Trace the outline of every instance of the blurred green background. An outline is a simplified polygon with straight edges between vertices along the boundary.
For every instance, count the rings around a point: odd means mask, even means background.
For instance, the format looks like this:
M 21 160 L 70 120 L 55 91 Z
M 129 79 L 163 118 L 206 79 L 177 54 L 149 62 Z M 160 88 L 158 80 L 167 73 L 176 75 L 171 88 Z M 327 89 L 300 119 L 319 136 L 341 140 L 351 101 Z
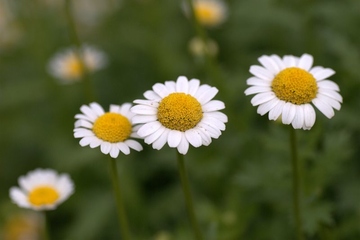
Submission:
M 302 213 L 307 239 L 360 239 L 360 134 L 360 100 L 359 95 L 360 67 L 360 0 L 232 0 L 224 1 L 228 8 L 226 21 L 218 27 L 206 29 L 208 36 L 217 43 L 219 50 L 214 66 L 209 70 L 204 56 L 195 56 L 189 50 L 189 42 L 196 34 L 195 28 L 183 12 L 182 1 L 156 0 L 75 0 L 74 13 L 81 41 L 101 48 L 108 55 L 109 65 L 92 76 L 92 83 L 100 103 L 106 110 L 110 104 L 120 104 L 143 98 L 142 94 L 156 83 L 171 80 L 183 75 L 217 87 L 221 90 L 215 98 L 224 101 L 226 105 L 224 112 L 229 118 L 226 131 L 208 147 L 191 148 L 185 158 L 195 203 L 196 213 L 206 240 L 268 240 L 294 239 L 290 156 L 288 127 L 260 116 L 250 104 L 251 97 L 245 97 L 246 81 L 251 75 L 248 70 L 251 65 L 258 64 L 257 58 L 264 54 L 292 55 L 299 56 L 306 52 L 314 56 L 314 64 L 334 69 L 337 73 L 330 78 L 339 85 L 344 102 L 340 111 L 330 121 L 318 111 L 315 126 L 309 131 L 297 130 L 303 182 Z M 61 173 L 69 173 L 76 184 L 76 193 L 55 210 L 48 213 L 51 240 L 96 240 L 120 238 L 108 166 L 108 157 L 103 155 L 99 149 L 82 148 L 73 136 L 74 118 L 81 105 L 89 103 L 83 82 L 62 86 L 46 70 L 49 59 L 59 50 L 72 45 L 63 2 L 59 0 L 0 0 L 0 239 L 11 227 L 10 220 L 15 214 L 33 212 L 21 210 L 10 201 L 8 191 L 11 186 L 16 186 L 18 177 L 36 168 L 52 168 Z M 130 225 L 135 239 L 172 240 L 193 239 L 185 209 L 176 162 L 176 151 L 165 146 L 160 152 L 143 143 L 144 151 L 119 156 L 118 160 L 120 183 L 123 188 Z

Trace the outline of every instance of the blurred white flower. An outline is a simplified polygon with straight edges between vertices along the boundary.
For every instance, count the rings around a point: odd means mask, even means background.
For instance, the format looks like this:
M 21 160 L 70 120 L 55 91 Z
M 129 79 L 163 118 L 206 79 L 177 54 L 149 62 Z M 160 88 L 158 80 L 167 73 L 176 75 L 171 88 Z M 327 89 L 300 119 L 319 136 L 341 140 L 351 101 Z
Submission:
M 81 80 L 85 72 L 84 66 L 89 74 L 104 68 L 107 63 L 107 58 L 104 52 L 101 51 L 94 47 L 88 45 L 84 45 L 78 52 L 75 48 L 69 48 L 59 52 L 52 57 L 49 63 L 48 68 L 49 73 L 59 80 L 63 83 L 70 83 Z M 83 58 L 80 58 L 80 53 Z
M 18 181 L 20 187 L 12 187 L 10 190 L 10 199 L 20 207 L 32 209 L 37 210 L 50 210 L 54 209 L 63 202 L 72 194 L 74 190 L 74 186 L 72 181 L 67 174 L 59 174 L 53 170 L 49 169 L 37 169 L 30 172 L 25 176 L 21 176 Z
M 227 16 L 227 6 L 223 0 L 193 0 L 194 13 L 199 23 L 207 27 L 212 27 L 217 26 L 223 23 L 225 20 Z

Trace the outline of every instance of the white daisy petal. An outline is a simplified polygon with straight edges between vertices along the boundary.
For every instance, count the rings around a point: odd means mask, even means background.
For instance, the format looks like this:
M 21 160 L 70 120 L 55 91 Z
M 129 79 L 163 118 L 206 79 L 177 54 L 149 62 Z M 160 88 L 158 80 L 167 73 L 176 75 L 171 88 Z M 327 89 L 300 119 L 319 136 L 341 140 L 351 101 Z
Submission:
M 295 116 L 293 122 L 292 120 L 292 125 L 294 129 L 299 129 L 303 128 L 305 119 L 304 118 L 304 105 L 299 105 L 295 106 L 296 111 L 295 112 Z
M 165 85 L 168 89 L 170 93 L 176 92 L 176 83 L 172 81 L 167 81 L 166 80 Z
M 159 103 L 155 101 L 147 100 L 134 100 L 133 102 L 137 104 L 139 104 L 144 105 L 156 108 L 159 106 Z M 168 85 L 167 87 L 169 88 Z
M 211 101 L 202 106 L 203 113 L 204 112 L 209 112 L 221 110 L 225 108 L 225 104 L 221 101 L 217 100 L 211 100 Z
M 93 124 L 87 121 L 80 119 L 81 120 L 77 120 L 75 123 L 75 127 L 77 128 L 81 127 L 90 128 L 90 130 L 93 126 Z
M 168 89 L 164 84 L 156 83 L 153 87 L 153 91 L 157 94 L 162 98 L 163 98 L 170 94 L 169 90 Z
M 276 63 L 271 57 L 264 55 L 265 56 L 261 56 L 258 60 L 261 64 L 275 76 L 280 70 L 279 66 Z
M 318 93 L 317 95 L 317 99 L 318 98 L 324 102 L 328 103 L 330 106 L 337 110 L 340 110 L 341 108 L 341 103 L 340 105 L 339 101 L 335 100 L 335 99 L 321 93 Z
M 316 66 L 312 68 L 311 68 L 309 72 L 314 76 L 316 74 L 324 69 L 324 68 L 320 66 Z
M 314 124 L 316 119 L 316 114 L 314 108 L 309 104 L 304 104 L 304 128 L 305 130 L 309 130 Z
M 83 114 L 76 114 L 74 118 L 76 119 L 90 121 L 88 122 L 93 122 L 93 120 L 87 116 Z
M 84 137 L 80 140 L 79 144 L 83 147 L 88 145 L 96 138 L 94 137 Z
M 339 102 L 342 103 L 343 100 L 341 95 L 337 92 L 332 90 L 324 89 L 319 88 L 318 91 L 318 93 L 320 93 L 334 99 Z
M 259 78 L 264 80 L 271 81 L 273 79 L 274 75 L 268 70 L 264 68 L 259 66 L 254 65 L 252 66 L 251 66 L 249 71 L 254 75 Z
M 200 85 L 200 81 L 197 79 L 191 79 L 189 82 L 189 89 L 188 93 L 193 96 L 194 96 L 196 92 L 197 92 Z
M 286 67 L 282 59 L 277 55 L 271 55 L 270 57 L 277 65 L 279 67 L 279 71 L 280 71 L 286 68 Z
M 224 122 L 224 123 L 228 122 L 228 118 L 224 113 L 220 112 L 205 112 L 204 114 L 203 112 L 203 117 L 212 117 L 218 119 L 220 121 Z
M 271 91 L 271 87 L 269 86 L 254 86 L 247 88 L 244 93 L 246 94 L 244 95 L 249 95 L 259 93 L 269 92 Z
M 282 110 L 285 104 L 285 102 L 281 100 L 269 111 L 269 116 L 268 114 L 269 120 L 277 120 L 280 115 L 282 114 Z
M 94 136 L 94 134 L 91 130 L 83 129 L 78 129 L 82 131 L 79 131 L 75 132 L 74 135 L 75 138 L 80 138 L 85 137 Z
M 123 103 L 120 108 L 120 111 L 118 113 L 122 114 L 124 116 L 132 116 L 130 109 L 131 109 L 132 105 L 133 104 L 127 103 Z
M 97 116 L 91 108 L 85 105 L 84 105 L 82 106 L 81 106 L 80 110 L 92 121 L 94 121 L 97 117 Z
M 312 102 L 326 117 L 330 119 L 331 118 L 334 116 L 334 111 L 332 107 L 328 104 L 324 102 L 320 99 L 318 98 L 316 98 L 312 100 Z
M 105 113 L 102 107 L 97 103 L 93 102 L 94 103 L 90 103 L 90 107 L 97 116 L 97 117 L 103 115 Z
M 335 74 L 335 71 L 329 68 L 325 68 L 320 71 L 317 71 L 314 75 L 313 73 L 314 78 L 318 80 L 319 81 L 327 78 Z
M 126 140 L 124 143 L 129 147 L 137 151 L 142 151 L 143 149 L 142 145 L 136 141 L 129 139 L 130 140 Z
M 295 57 L 290 55 L 287 55 L 283 57 L 283 61 L 285 66 L 288 67 L 292 67 L 297 66 L 297 62 Z
M 335 83 L 329 80 L 324 80 L 317 82 L 318 87 L 321 89 L 325 89 L 337 91 L 340 91 L 339 86 Z
M 303 54 L 300 58 L 298 65 L 298 67 L 303 69 L 307 71 L 309 71 L 313 64 L 313 57 L 311 55 L 307 54 Z
M 260 105 L 259 106 L 257 110 L 257 113 L 261 115 L 262 116 L 264 115 L 275 107 L 280 101 L 279 99 L 275 98 L 267 102 Z
M 131 111 L 136 114 L 149 115 L 153 115 L 157 113 L 157 109 L 156 108 L 145 105 L 137 105 L 133 107 L 132 106 Z
M 134 124 L 145 123 L 155 121 L 157 120 L 157 116 L 155 115 L 135 115 L 132 119 L 132 123 Z
M 109 153 L 111 149 L 111 145 L 112 147 L 111 143 L 107 142 L 102 142 L 100 146 L 101 150 L 101 152 L 105 154 L 109 154 Z
M 91 143 L 90 141 L 89 147 L 91 148 L 95 148 L 99 146 L 100 146 L 103 141 L 103 140 L 95 138 L 94 137 Z
M 153 91 L 149 90 L 147 91 L 143 94 L 146 99 L 155 101 L 159 101 L 161 98 L 158 94 Z
M 202 104 L 202 105 L 207 103 L 212 99 L 213 99 L 218 92 L 218 89 L 214 87 L 211 88 L 207 91 L 202 94 L 203 95 L 198 96 L 197 100 Z
M 212 117 L 204 117 L 202 120 L 203 123 L 208 124 L 223 131 L 225 130 L 225 126 L 224 122 L 223 122 L 216 118 Z
M 144 138 L 145 143 L 150 144 L 151 144 L 156 140 L 165 132 L 166 128 L 162 126 L 160 126 L 162 127 L 153 133 Z
M 295 116 L 296 112 L 296 106 L 288 102 L 287 101 L 283 107 L 282 112 L 282 120 L 283 124 L 290 124 L 293 120 Z
M 130 149 L 128 145 L 122 142 L 120 142 L 116 144 L 116 146 L 120 151 L 126 155 L 130 154 Z
M 169 147 L 173 147 L 174 148 L 178 146 L 181 140 L 183 133 L 179 131 L 175 130 L 170 130 L 169 134 L 168 135 L 168 140 L 167 140 Z
M 147 123 L 141 126 L 137 132 L 140 137 L 145 137 L 153 133 L 159 129 L 162 126 L 160 122 L 156 121 L 148 123 Z
M 168 139 L 168 136 L 170 131 L 169 129 L 165 129 L 165 130 L 162 135 L 152 143 L 152 147 L 155 149 L 160 150 L 166 143 Z
M 197 130 L 202 139 L 202 142 L 204 146 L 206 146 L 210 145 L 211 141 L 212 142 L 210 134 L 202 128 L 198 128 L 195 130 Z
M 178 78 L 176 82 L 176 92 L 182 92 L 187 94 L 189 89 L 189 86 L 187 78 L 183 76 L 182 76 L 178 77 Z
M 109 110 L 111 112 L 116 113 L 120 113 L 120 106 L 119 105 L 111 104 Z
M 199 97 L 211 89 L 212 88 L 208 85 L 204 84 L 205 85 L 201 85 L 198 89 L 196 93 L 194 95 L 195 98 L 198 99 L 199 99 Z
M 189 143 L 185 137 L 186 136 L 182 136 L 181 140 L 178 146 L 177 147 L 179 153 L 185 155 L 188 151 L 189 147 Z
M 200 147 L 202 144 L 202 138 L 199 133 L 199 132 L 193 129 L 190 129 L 185 132 L 185 136 L 187 140 L 192 146 L 196 147 Z
M 116 158 L 118 157 L 119 153 L 120 152 L 118 147 L 114 145 L 112 145 L 111 148 L 110 153 L 109 153 L 112 158 Z
M 250 85 L 265 87 L 269 87 L 271 86 L 271 82 L 269 81 L 263 80 L 256 77 L 252 77 L 248 79 L 247 80 L 247 84 Z
M 275 98 L 276 97 L 274 93 L 272 92 L 267 92 L 265 93 L 260 93 L 254 96 L 251 100 L 251 104 L 254 106 L 256 106 L 262 104 L 271 100 Z

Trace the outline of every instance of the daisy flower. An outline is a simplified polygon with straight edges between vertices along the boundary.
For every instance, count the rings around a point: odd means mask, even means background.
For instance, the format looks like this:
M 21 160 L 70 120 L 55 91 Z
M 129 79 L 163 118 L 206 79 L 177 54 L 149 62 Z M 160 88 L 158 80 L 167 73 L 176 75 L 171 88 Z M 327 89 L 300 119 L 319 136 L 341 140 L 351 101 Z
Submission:
M 83 55 L 83 59 L 84 63 L 81 62 L 78 51 L 74 48 L 69 48 L 62 51 L 58 53 L 51 59 L 49 63 L 48 68 L 49 73 L 59 80 L 63 83 L 70 83 L 81 80 L 84 74 L 84 70 L 83 63 L 85 66 L 87 71 L 91 73 L 99 70 L 105 67 L 107 63 L 107 58 L 105 54 L 101 51 L 94 47 L 87 45 L 81 47 L 79 52 Z
M 21 176 L 18 181 L 20 187 L 12 187 L 10 190 L 10 197 L 14 203 L 15 203 L 20 207 L 32 209 L 37 210 L 50 210 L 54 209 L 63 202 L 72 194 L 74 190 L 74 186 L 72 181 L 67 174 L 59 174 L 53 170 L 49 169 L 37 169 L 30 172 L 25 176 Z
M 194 0 L 193 3 L 194 13 L 196 17 L 200 24 L 201 24 L 208 27 L 218 26 L 219 24 L 223 23 L 226 17 L 227 13 L 227 9 L 225 3 L 221 0 Z
M 204 56 L 207 54 L 211 55 L 212 56 L 216 56 L 218 52 L 218 46 L 216 42 L 214 40 L 210 39 L 209 39 L 205 42 L 201 39 L 197 37 L 195 37 L 189 41 L 189 49 L 191 53 L 195 56 L 200 57 Z
M 151 90 L 145 92 L 144 96 L 147 100 L 135 100 L 136 105 L 130 110 L 136 114 L 133 119 L 134 123 L 141 124 L 137 132 L 139 136 L 144 138 L 144 140 L 147 144 L 151 144 L 154 149 L 160 149 L 167 143 L 172 148 L 176 148 L 182 154 L 186 154 L 190 144 L 195 147 L 199 147 L 202 145 L 208 146 L 211 142 L 213 138 L 217 139 L 225 129 L 225 124 L 228 120 L 226 115 L 218 111 L 225 108 L 224 103 L 220 101 L 211 99 L 217 94 L 218 89 L 205 84 L 200 86 L 200 80 L 194 79 L 188 80 L 185 76 L 179 76 L 176 82 L 172 81 L 167 81 L 163 84 L 158 83 L 153 86 Z
M 137 151 L 141 151 L 142 147 L 138 142 L 128 138 L 133 137 L 139 137 L 136 133 L 137 128 L 133 126 L 132 119 L 134 114 L 130 112 L 131 104 L 129 103 L 125 103 L 121 106 L 117 105 L 110 105 L 110 112 L 104 112 L 103 108 L 97 103 L 92 103 L 88 106 L 84 104 L 80 109 L 82 113 L 74 116 L 78 119 L 75 123 L 74 136 L 76 138 L 81 138 L 80 143 L 81 146 L 86 146 L 88 145 L 93 148 L 100 146 L 101 152 L 105 154 L 109 154 L 113 158 L 117 158 L 120 152 L 128 155 L 131 148 Z
M 266 56 L 262 56 L 258 59 L 262 66 L 255 65 L 250 67 L 250 72 L 255 76 L 247 79 L 247 84 L 252 86 L 246 89 L 245 94 L 248 95 L 256 94 L 251 100 L 252 106 L 258 106 L 257 112 L 261 115 L 268 113 L 269 120 L 276 120 L 281 116 L 282 124 L 291 124 L 296 129 L 300 129 L 309 130 L 314 125 L 316 117 L 315 111 L 313 105 L 329 119 L 334 116 L 334 109 L 340 110 L 343 99 L 339 92 L 339 88 L 337 84 L 327 79 L 336 72 L 329 68 L 325 68 L 318 66 L 313 67 L 313 56 L 304 53 L 301 57 L 297 57 L 289 55 L 282 58 L 276 55 Z

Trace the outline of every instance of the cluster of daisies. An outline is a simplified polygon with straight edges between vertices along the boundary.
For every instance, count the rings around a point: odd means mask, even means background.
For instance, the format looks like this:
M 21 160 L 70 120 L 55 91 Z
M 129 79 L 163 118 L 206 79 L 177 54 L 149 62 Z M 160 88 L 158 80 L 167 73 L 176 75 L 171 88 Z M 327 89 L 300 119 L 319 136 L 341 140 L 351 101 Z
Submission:
M 184 155 L 188 152 L 190 145 L 194 147 L 207 146 L 215 139 L 219 138 L 228 120 L 227 116 L 219 110 L 225 109 L 225 104 L 221 101 L 213 99 L 218 92 L 218 88 L 203 84 L 197 79 L 188 79 L 181 75 L 176 81 L 169 81 L 154 84 L 151 90 L 146 91 L 143 95 L 145 99 L 139 99 L 120 105 L 110 105 L 108 112 L 101 105 L 95 102 L 80 107 L 81 113 L 75 115 L 74 137 L 80 139 L 80 145 L 92 148 L 100 147 L 101 152 L 109 155 L 113 158 L 117 158 L 120 153 L 129 154 L 131 150 L 140 151 L 144 148 L 139 142 L 140 138 L 155 149 L 160 151 L 166 144 L 171 148 L 176 148 L 179 153 Z M 283 124 L 292 125 L 293 128 L 308 130 L 312 128 L 316 119 L 314 106 L 328 118 L 333 118 L 335 109 L 340 111 L 342 99 L 338 85 L 329 79 L 335 72 L 331 69 L 313 65 L 313 57 L 307 53 L 299 57 L 288 55 L 281 57 L 275 55 L 261 56 L 258 60 L 262 66 L 254 65 L 250 67 L 250 73 L 254 75 L 247 80 L 248 87 L 245 91 L 246 95 L 255 95 L 251 100 L 251 104 L 257 107 L 257 112 L 261 115 L 268 113 L 268 119 L 273 120 L 281 119 Z M 18 179 L 20 188 L 14 187 L 10 189 L 10 195 L 12 200 L 21 207 L 43 210 L 53 209 L 69 197 L 74 192 L 74 185 L 70 178 L 67 174 L 59 174 L 49 169 L 37 169 Z M 106 54 L 88 44 L 78 49 L 68 49 L 59 53 L 50 61 L 49 72 L 64 83 L 70 83 L 81 79 L 86 72 L 91 73 L 103 68 L 107 62 Z M 220 1 L 212 0 L 196 0 L 194 4 L 194 12 L 200 23 L 211 26 L 222 22 L 225 15 L 225 9 Z

